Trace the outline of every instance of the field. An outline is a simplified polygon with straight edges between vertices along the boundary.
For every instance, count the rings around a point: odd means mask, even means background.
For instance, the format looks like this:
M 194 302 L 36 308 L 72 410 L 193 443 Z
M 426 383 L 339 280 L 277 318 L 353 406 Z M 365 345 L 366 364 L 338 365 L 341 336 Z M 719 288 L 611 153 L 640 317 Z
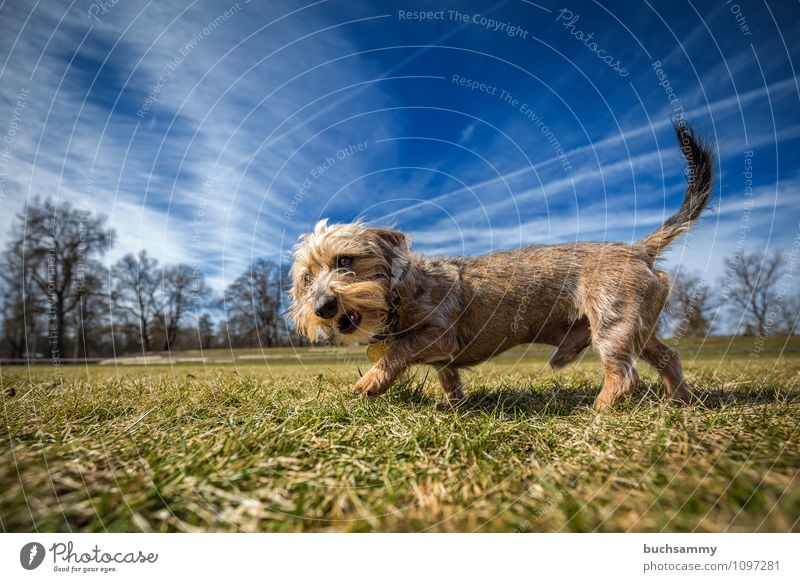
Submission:
M 311 349 L 178 354 L 176 359 L 113 365 L 0 367 L 4 442 L 0 454 L 0 529 L 10 531 L 799 531 L 800 514 L 800 338 L 768 340 L 716 338 L 678 343 L 688 375 L 705 400 L 704 406 L 682 408 L 666 403 L 653 371 L 641 364 L 643 380 L 633 401 L 600 416 L 588 408 L 602 380 L 594 355 L 557 374 L 546 366 L 546 348 L 512 351 L 467 373 L 469 399 L 457 409 L 443 405 L 434 379 L 421 369 L 383 397 L 367 400 L 353 399 L 350 386 L 368 364 L 360 349 Z

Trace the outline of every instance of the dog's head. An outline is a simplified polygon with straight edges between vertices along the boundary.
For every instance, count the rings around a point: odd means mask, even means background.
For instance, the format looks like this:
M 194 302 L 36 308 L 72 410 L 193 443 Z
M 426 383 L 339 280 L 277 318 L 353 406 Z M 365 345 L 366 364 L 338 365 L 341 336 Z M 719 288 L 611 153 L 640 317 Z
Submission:
M 403 233 L 394 230 L 369 227 L 361 223 L 327 225 L 327 220 L 321 220 L 310 233 L 303 234 L 294 250 L 294 259 L 291 271 L 292 282 L 289 313 L 297 331 L 311 340 L 317 340 L 321 334 L 347 341 L 368 341 L 376 335 L 385 332 L 389 319 L 393 286 L 403 274 L 409 262 L 410 252 L 409 241 Z

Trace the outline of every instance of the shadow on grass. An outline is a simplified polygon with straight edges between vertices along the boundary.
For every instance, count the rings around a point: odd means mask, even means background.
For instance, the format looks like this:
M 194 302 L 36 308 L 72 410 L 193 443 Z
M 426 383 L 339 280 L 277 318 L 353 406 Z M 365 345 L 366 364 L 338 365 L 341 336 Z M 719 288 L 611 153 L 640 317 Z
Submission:
M 490 389 L 480 386 L 466 387 L 467 397 L 453 406 L 444 400 L 438 384 L 431 385 L 427 377 L 411 377 L 395 385 L 387 395 L 393 404 L 427 408 L 436 407 L 441 410 L 456 410 L 462 413 L 471 413 L 483 415 L 498 415 L 514 417 L 540 415 L 565 416 L 584 411 L 593 403 L 598 389 L 590 385 L 565 388 L 557 386 L 538 389 L 522 386 L 497 389 Z
M 583 412 L 592 405 L 597 391 L 592 389 L 570 389 L 538 390 L 522 388 L 518 389 L 509 388 L 498 390 L 490 390 L 480 389 L 472 391 L 467 395 L 466 399 L 457 405 L 458 410 L 471 413 L 510 416 L 514 417 L 523 416 L 567 416 Z
M 584 413 L 591 408 L 600 387 L 587 382 L 567 387 L 557 386 L 538 388 L 512 387 L 495 390 L 475 386 L 468 391 L 466 399 L 453 407 L 425 389 L 425 381 L 417 379 L 403 382 L 392 393 L 392 400 L 397 404 L 412 405 L 425 407 L 437 406 L 441 409 L 455 409 L 463 413 L 487 415 L 499 415 L 512 417 L 529 416 L 567 416 Z M 791 390 L 771 388 L 736 388 L 732 389 L 700 389 L 696 391 L 701 402 L 693 406 L 699 409 L 719 409 L 732 406 L 782 404 L 800 400 L 800 390 Z M 643 382 L 636 390 L 629 401 L 619 404 L 616 410 L 621 411 L 643 406 L 662 406 L 670 403 L 662 386 L 656 383 Z
M 800 390 L 783 389 L 764 387 L 766 388 L 747 388 L 723 389 L 697 390 L 697 394 L 704 407 L 711 409 L 717 409 L 731 406 L 748 405 L 782 404 L 800 401 Z
M 479 384 L 468 384 L 465 390 L 468 396 L 461 402 L 453 406 L 444 401 L 438 382 L 428 374 L 420 375 L 416 374 L 397 383 L 387 395 L 392 404 L 423 408 L 436 407 L 442 410 L 456 410 L 461 413 L 480 415 L 496 415 L 508 417 L 544 416 L 559 417 L 588 413 L 601 387 L 600 383 L 585 379 L 557 379 L 541 382 L 505 382 L 500 387 L 494 388 Z M 696 379 L 695 387 L 699 402 L 690 406 L 688 410 L 717 409 L 739 406 L 778 405 L 800 401 L 800 389 L 790 389 L 765 379 L 759 384 L 720 385 L 718 381 Z M 614 409 L 620 413 L 644 407 L 684 406 L 669 400 L 664 387 L 658 380 L 643 378 L 628 401 L 618 404 Z
M 512 416 L 542 415 L 549 416 L 567 416 L 585 412 L 591 407 L 600 387 L 587 386 L 579 388 L 543 390 L 525 389 L 505 389 L 497 391 L 479 390 L 471 394 L 457 407 L 461 410 L 486 414 L 500 414 Z M 754 389 L 713 389 L 696 391 L 701 402 L 693 406 L 698 409 L 719 409 L 734 406 L 777 405 L 800 401 L 800 390 L 792 390 L 768 388 Z M 660 406 L 671 403 L 660 385 L 643 384 L 637 388 L 629 401 L 618 404 L 617 410 L 622 411 L 643 406 Z

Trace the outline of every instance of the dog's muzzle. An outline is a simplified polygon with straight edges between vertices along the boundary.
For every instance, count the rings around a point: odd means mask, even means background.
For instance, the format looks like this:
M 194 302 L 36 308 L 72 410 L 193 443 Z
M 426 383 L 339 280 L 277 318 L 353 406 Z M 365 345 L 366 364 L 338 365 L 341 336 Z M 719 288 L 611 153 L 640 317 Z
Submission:
M 339 331 L 344 334 L 351 334 L 357 330 L 362 319 L 362 316 L 360 312 L 356 310 L 345 312 L 337 321 L 336 326 Z
M 332 295 L 322 295 L 317 300 L 314 307 L 317 316 L 323 319 L 332 319 L 338 312 L 338 301 L 336 297 Z

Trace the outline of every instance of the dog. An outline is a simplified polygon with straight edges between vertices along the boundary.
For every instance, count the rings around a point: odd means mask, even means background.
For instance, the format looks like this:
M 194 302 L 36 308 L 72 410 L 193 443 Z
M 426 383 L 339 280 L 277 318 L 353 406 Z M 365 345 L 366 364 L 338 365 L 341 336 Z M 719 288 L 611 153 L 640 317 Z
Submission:
M 712 197 L 714 153 L 709 143 L 697 138 L 689 125 L 681 122 L 674 127 L 687 165 L 687 189 L 680 209 L 653 232 L 634 244 L 585 242 L 547 246 L 528 246 L 475 257 L 429 257 L 412 252 L 409 238 L 398 230 L 371 227 L 361 222 L 333 225 L 322 219 L 310 233 L 303 234 L 294 249 L 289 315 L 298 333 L 313 340 L 325 336 L 369 344 L 379 354 L 373 366 L 354 384 L 355 395 L 380 396 L 414 364 L 433 365 L 448 402 L 457 403 L 465 398 L 460 369 L 478 364 L 518 344 L 541 343 L 557 346 L 549 364 L 556 370 L 574 361 L 592 343 L 599 355 L 604 372 L 603 385 L 593 405 L 599 412 L 629 397 L 638 381 L 636 364 L 639 357 L 656 368 L 672 401 L 689 404 L 695 396 L 683 376 L 678 352 L 656 339 L 659 320 L 669 293 L 668 277 L 654 265 L 662 250 L 697 221 Z

